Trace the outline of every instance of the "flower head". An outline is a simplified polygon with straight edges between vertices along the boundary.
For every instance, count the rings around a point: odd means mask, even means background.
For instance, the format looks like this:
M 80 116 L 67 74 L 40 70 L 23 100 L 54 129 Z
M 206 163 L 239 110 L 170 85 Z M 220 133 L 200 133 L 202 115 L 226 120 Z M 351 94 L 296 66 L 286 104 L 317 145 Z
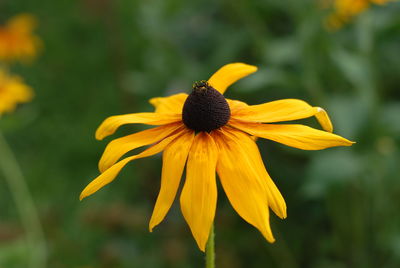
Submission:
M 333 12 L 327 19 L 327 26 L 331 29 L 338 29 L 344 24 L 351 20 L 351 19 L 364 11 L 369 8 L 371 4 L 375 4 L 382 5 L 392 0 L 330 0 L 333 1 Z
M 181 210 L 200 249 L 204 251 L 216 210 L 217 196 L 216 171 L 227 196 L 233 207 L 242 218 L 257 228 L 268 241 L 274 241 L 269 222 L 269 207 L 281 218 L 286 218 L 286 204 L 280 192 L 268 174 L 253 136 L 269 139 L 293 147 L 306 150 L 317 150 L 337 146 L 350 146 L 353 142 L 332 133 L 332 125 L 326 112 L 321 108 L 311 106 L 303 101 L 295 99 L 284 99 L 257 105 L 248 105 L 243 102 L 227 99 L 223 95 L 226 89 L 236 81 L 256 71 L 257 67 L 241 63 L 227 64 L 219 70 L 207 81 L 201 81 L 194 84 L 192 92 L 188 95 L 183 93 L 165 97 L 151 99 L 150 103 L 155 106 L 155 113 L 136 113 L 109 117 L 101 124 L 96 133 L 96 138 L 100 140 L 112 134 L 122 125 L 138 123 L 159 126 L 117 139 L 109 143 L 99 163 L 100 175 L 87 186 L 81 194 L 80 199 L 87 197 L 112 181 L 126 164 L 133 160 L 153 155 L 163 151 L 161 187 L 149 225 L 150 231 L 163 220 L 175 198 L 183 171 L 186 164 L 186 177 L 180 198 Z M 316 116 L 325 131 L 319 130 L 298 124 L 273 124 L 279 122 L 306 118 Z M 119 161 L 122 156 L 134 149 L 147 145 L 152 145 L 142 152 Z
M 32 99 L 33 95 L 33 91 L 29 86 L 25 85 L 20 77 L 15 75 L 11 75 L 6 71 L 0 68 L 0 117 L 4 113 L 13 111 L 18 103 L 28 102 Z
M 12 18 L 4 25 L 0 27 L 0 60 L 10 61 L 13 60 L 29 60 L 33 59 L 36 55 L 41 42 L 39 38 L 31 32 L 36 28 L 37 23 L 35 17 L 29 14 L 21 14 Z

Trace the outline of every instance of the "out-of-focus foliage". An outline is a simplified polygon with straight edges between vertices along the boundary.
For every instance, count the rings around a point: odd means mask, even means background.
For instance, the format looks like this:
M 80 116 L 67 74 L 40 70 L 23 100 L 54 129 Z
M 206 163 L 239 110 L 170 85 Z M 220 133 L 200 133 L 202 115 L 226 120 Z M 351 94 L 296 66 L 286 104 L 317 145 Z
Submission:
M 231 87 L 226 96 L 255 104 L 282 98 L 299 98 L 327 109 L 334 123 L 335 132 L 357 142 L 352 148 L 334 148 L 317 152 L 301 151 L 263 140 L 258 141 L 267 168 L 286 199 L 288 207 L 288 218 L 283 221 L 272 215 L 272 226 L 277 242 L 269 245 L 256 230 L 249 228 L 231 208 L 224 194 L 220 191 L 216 220 L 217 267 L 399 267 L 400 263 L 400 145 L 400 52 L 400 2 L 393 2 L 383 6 L 373 6 L 337 32 L 326 31 L 323 22 L 330 10 L 322 10 L 319 1 L 292 0 L 234 1 L 131 0 L 37 1 L 7 0 L 0 2 L 1 22 L 17 13 L 28 12 L 36 15 L 39 22 L 38 33 L 43 40 L 42 54 L 32 66 L 15 65 L 12 69 L 23 76 L 36 92 L 35 100 L 19 109 L 15 114 L 1 118 L 0 127 L 10 142 L 21 164 L 38 207 L 48 243 L 49 267 L 203 267 L 203 255 L 197 248 L 176 204 L 163 223 L 150 234 L 147 230 L 150 216 L 159 189 L 161 158 L 138 160 L 126 167 L 115 182 L 84 202 L 78 202 L 79 191 L 98 174 L 97 163 L 107 141 L 99 142 L 93 138 L 95 129 L 105 117 L 116 114 L 152 110 L 146 99 L 189 90 L 194 80 L 207 79 L 214 70 L 228 62 L 243 61 L 260 67 L 259 72 Z M 8 188 L 0 175 L 0 266 L 9 268 L 26 266 L 24 233 Z M 143 126 L 130 126 L 118 132 L 120 136 Z

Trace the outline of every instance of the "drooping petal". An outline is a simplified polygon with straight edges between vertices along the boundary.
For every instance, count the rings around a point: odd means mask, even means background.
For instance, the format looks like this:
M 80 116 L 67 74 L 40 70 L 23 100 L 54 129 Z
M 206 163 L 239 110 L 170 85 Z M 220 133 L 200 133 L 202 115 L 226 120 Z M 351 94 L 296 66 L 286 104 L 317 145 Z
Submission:
M 84 190 L 82 191 L 80 196 L 80 200 L 96 192 L 103 187 L 113 181 L 118 174 L 124 166 L 128 163 L 133 160 L 150 156 L 156 154 L 160 152 L 171 142 L 176 138 L 183 133 L 177 133 L 166 138 L 158 143 L 147 149 L 141 153 L 124 159 L 115 164 L 100 175 L 86 186 Z
M 150 125 L 163 125 L 172 123 L 177 122 L 181 120 L 181 114 L 170 114 L 148 113 L 133 113 L 135 114 L 130 114 L 114 116 L 109 117 L 105 120 L 102 123 L 98 128 L 96 132 L 96 139 L 101 140 L 106 137 L 113 134 L 119 127 L 125 124 L 136 124 L 138 123 Z
M 194 136 L 194 131 L 189 131 L 172 142 L 163 152 L 163 162 L 161 184 L 160 190 L 153 212 L 149 225 L 150 232 L 152 232 L 153 228 L 162 221 L 169 210 L 174 200 L 186 162 L 188 154 L 193 142 Z
M 271 140 L 293 147 L 305 150 L 319 150 L 331 147 L 340 146 L 350 146 L 354 143 L 340 136 L 327 132 L 319 130 L 306 126 L 298 124 L 270 124 L 248 123 L 239 122 L 232 119 L 229 124 L 234 127 L 255 136 Z
M 168 136 L 179 128 L 183 127 L 182 123 L 173 123 L 171 124 L 165 125 L 135 133 L 121 138 L 116 139 L 110 142 L 107 146 L 99 162 L 99 169 L 101 173 L 103 172 L 116 163 L 122 156 L 128 152 L 137 148 L 155 143 L 163 139 Z
M 232 114 L 232 118 L 243 121 L 251 122 L 269 123 L 296 120 L 315 116 L 325 131 L 332 132 L 333 128 L 330 120 L 325 110 L 319 107 L 313 107 L 301 100 L 295 99 L 284 99 L 257 105 L 245 106 L 238 109 Z
M 238 143 L 242 149 L 246 153 L 254 168 L 258 175 L 258 178 L 254 178 L 254 180 L 260 180 L 259 184 L 263 184 L 266 188 L 266 193 L 268 201 L 268 204 L 275 213 L 278 216 L 283 219 L 287 217 L 286 210 L 286 205 L 285 201 L 280 192 L 271 178 L 267 172 L 257 146 L 254 140 L 253 141 L 253 136 L 251 137 L 247 134 L 243 132 L 229 127 L 225 127 L 224 130 L 225 130 L 224 134 L 229 136 L 231 138 L 241 142 Z
M 212 137 L 207 132 L 200 132 L 195 138 L 189 153 L 186 172 L 186 180 L 181 194 L 180 201 L 182 213 L 191 230 L 192 233 L 200 249 L 204 252 L 206 243 L 208 239 L 212 223 L 214 219 L 217 200 L 217 190 L 215 174 L 216 165 L 218 154 L 218 150 Z
M 155 108 L 155 112 L 158 113 L 167 113 L 178 114 L 182 113 L 183 106 L 185 101 L 189 94 L 181 93 L 177 94 L 166 97 L 159 97 L 150 99 L 149 101 Z
M 212 75 L 208 81 L 208 83 L 222 94 L 225 92 L 228 87 L 240 79 L 245 77 L 257 71 L 257 68 L 258 67 L 242 63 L 232 63 L 224 66 L 220 68 L 217 72 Z
M 257 171 L 257 167 L 254 164 L 253 159 L 249 156 L 251 152 L 247 152 L 241 145 L 243 141 L 225 134 L 223 131 L 214 131 L 212 134 L 218 146 L 220 152 L 217 166 L 217 170 L 221 183 L 228 198 L 231 204 L 238 214 L 246 221 L 257 228 L 269 242 L 274 242 L 274 240 L 269 222 L 269 218 L 268 199 L 265 185 L 265 181 L 261 180 Z

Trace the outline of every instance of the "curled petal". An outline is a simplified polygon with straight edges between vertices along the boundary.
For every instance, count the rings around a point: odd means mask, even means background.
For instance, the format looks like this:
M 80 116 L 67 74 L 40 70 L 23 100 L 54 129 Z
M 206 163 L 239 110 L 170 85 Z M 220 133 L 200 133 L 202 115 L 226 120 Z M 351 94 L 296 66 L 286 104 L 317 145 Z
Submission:
M 102 123 L 99 127 L 96 132 L 96 139 L 101 140 L 106 137 L 113 134 L 121 126 L 127 124 L 138 124 L 138 123 L 150 125 L 163 125 L 181 121 L 181 114 L 170 114 L 148 113 L 133 113 L 135 114 L 130 114 L 114 116 L 109 117 L 105 120 Z
M 316 118 L 324 130 L 331 133 L 333 132 L 333 126 L 329 117 L 327 113 L 323 108 L 317 107 L 317 112 L 315 115 Z
M 189 153 L 186 175 L 186 180 L 181 194 L 180 201 L 182 213 L 191 230 L 191 231 L 201 251 L 204 251 L 209 235 L 215 214 L 217 199 L 217 190 L 215 174 L 216 165 L 218 154 L 218 150 L 212 137 L 207 132 L 200 132 L 195 138 Z
M 210 85 L 220 92 L 222 95 L 228 87 L 240 79 L 245 77 L 257 71 L 257 68 L 258 67 L 242 63 L 232 63 L 224 66 L 220 68 L 217 72 L 212 75 L 208 81 Z
M 160 190 L 153 212 L 149 225 L 150 233 L 154 227 L 162 221 L 169 210 L 174 200 L 176 193 L 177 192 L 188 154 L 194 139 L 194 131 L 189 131 L 172 142 L 163 152 L 163 162 L 161 184 Z
M 306 126 L 298 124 L 270 124 L 248 123 L 239 122 L 232 119 L 229 124 L 234 127 L 255 136 L 271 140 L 293 147 L 305 150 L 318 150 L 338 146 L 351 146 L 354 142 L 348 140 L 340 136 L 324 131 L 319 130 Z
M 116 139 L 110 142 L 107 146 L 99 162 L 99 168 L 100 172 L 103 172 L 116 163 L 122 156 L 128 152 L 137 148 L 155 143 L 161 140 L 170 135 L 175 131 L 183 127 L 181 123 L 173 123 L 171 124 L 165 125 L 135 133 L 121 138 Z
M 171 142 L 182 133 L 177 133 L 166 138 L 158 143 L 147 149 L 141 153 L 124 159 L 115 164 L 100 175 L 86 186 L 84 190 L 81 192 L 80 199 L 81 200 L 91 195 L 96 192 L 100 189 L 114 180 L 124 166 L 128 163 L 133 160 L 150 156 L 156 154 L 160 152 Z
M 150 99 L 149 101 L 155 108 L 155 113 L 168 113 L 177 114 L 182 113 L 183 106 L 185 101 L 189 94 L 181 93 L 177 94 L 166 97 L 159 97 Z

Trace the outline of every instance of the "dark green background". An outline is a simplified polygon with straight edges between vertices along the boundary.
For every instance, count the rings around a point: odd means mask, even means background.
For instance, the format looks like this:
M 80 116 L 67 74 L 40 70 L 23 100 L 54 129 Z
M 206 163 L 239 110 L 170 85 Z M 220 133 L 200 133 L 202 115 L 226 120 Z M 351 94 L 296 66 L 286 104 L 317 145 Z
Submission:
M 98 175 L 97 163 L 107 142 L 112 139 L 145 128 L 141 126 L 124 127 L 113 137 L 101 142 L 94 140 L 94 132 L 103 119 L 111 115 L 153 110 L 146 100 L 152 97 L 189 91 L 193 81 L 207 78 L 221 66 L 227 63 L 241 61 L 259 66 L 259 72 L 231 86 L 226 96 L 255 104 L 285 98 L 299 98 L 326 109 L 331 116 L 336 133 L 357 142 L 353 147 L 333 148 L 322 151 L 302 151 L 264 140 L 258 141 L 266 166 L 285 198 L 288 206 L 288 218 L 283 221 L 272 215 L 271 222 L 277 243 L 268 244 L 256 230 L 245 222 L 232 210 L 220 186 L 216 223 L 217 267 L 310 267 L 327 268 L 356 267 L 400 267 L 400 261 L 400 90 L 400 2 L 375 6 L 337 32 L 329 32 L 322 25 L 328 10 L 321 10 L 319 1 L 281 0 L 246 1 L 120 0 L 88 0 L 82 1 L 60 0 L 2 0 L 0 4 L 0 22 L 18 13 L 29 12 L 37 16 L 40 24 L 37 31 L 44 43 L 44 48 L 35 62 L 29 65 L 13 64 L 12 71 L 23 76 L 28 84 L 34 88 L 36 96 L 33 102 L 19 107 L 18 112 L 1 117 L 0 128 L 15 152 L 35 201 L 47 240 L 48 268 L 133 267 L 204 267 L 203 253 L 199 251 L 176 203 L 164 221 L 152 234 L 148 232 L 148 223 L 159 188 L 161 156 L 136 161 L 127 166 L 113 183 L 83 202 L 78 201 L 79 193 L 87 183 Z M 27 267 L 23 228 L 10 191 L 0 172 L 0 235 L 0 268 Z M 318 126 L 314 120 L 304 120 L 307 124 Z

